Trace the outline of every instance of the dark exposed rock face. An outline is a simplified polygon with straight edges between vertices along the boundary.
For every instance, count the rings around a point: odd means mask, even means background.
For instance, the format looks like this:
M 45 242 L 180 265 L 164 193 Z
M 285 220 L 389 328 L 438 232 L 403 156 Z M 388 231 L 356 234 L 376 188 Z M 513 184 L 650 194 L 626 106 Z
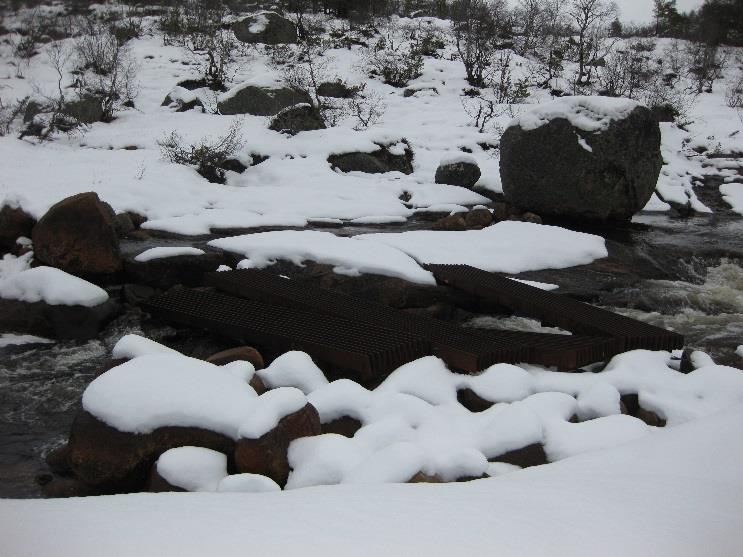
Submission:
M 287 133 L 294 135 L 303 131 L 307 131 L 325 129 L 326 126 L 318 110 L 309 104 L 300 104 L 283 110 L 272 119 L 269 128 L 274 131 Z
M 502 462 L 515 465 L 524 468 L 546 464 L 548 463 L 548 459 L 543 447 L 540 443 L 535 443 L 521 448 L 509 451 L 495 458 L 490 459 L 491 462 Z
M 99 333 L 118 313 L 120 306 L 113 300 L 109 300 L 97 306 L 91 307 L 76 305 L 51 305 L 44 302 L 37 302 L 33 303 L 0 298 L 0 332 L 8 332 L 23 333 L 66 340 L 88 340 L 96 337 Z
M 95 192 L 76 194 L 53 205 L 34 227 L 32 235 L 36 260 L 45 264 L 59 268 L 71 274 L 81 276 L 112 275 L 122 270 L 122 262 L 119 252 L 119 242 L 114 219 L 115 215 L 109 206 L 101 201 Z
M 308 404 L 299 410 L 282 418 L 274 429 L 257 439 L 240 439 L 235 449 L 235 465 L 238 473 L 252 473 L 264 475 L 271 478 L 283 487 L 286 483 L 290 471 L 287 454 L 289 445 L 292 441 L 303 437 L 319 435 L 322 431 L 318 412 L 312 405 Z
M 363 425 L 361 421 L 350 416 L 343 416 L 322 424 L 322 434 L 329 434 L 327 433 L 342 435 L 346 437 L 352 438 L 355 434 Z
M 204 282 L 203 277 L 205 273 L 214 272 L 224 261 L 223 254 L 208 252 L 201 255 L 181 255 L 170 257 L 158 258 L 147 261 L 126 260 L 124 264 L 125 272 L 132 282 L 146 285 L 157 288 L 166 289 L 175 285 L 194 286 L 202 286 Z
M 239 88 L 226 98 L 217 103 L 219 112 L 224 115 L 247 114 L 259 116 L 274 116 L 284 109 L 299 104 L 311 104 L 311 98 L 304 92 L 289 88 L 269 88 L 253 86 L 238 86 Z
M 279 44 L 291 44 L 297 42 L 297 28 L 291 21 L 273 12 L 265 12 L 247 17 L 236 22 L 232 25 L 232 29 L 236 37 L 239 41 L 252 44 L 259 43 L 274 45 Z
M 4 205 L 0 210 L 0 255 L 14 251 L 16 240 L 20 237 L 30 237 L 35 223 L 35 219 L 21 208 Z
M 369 173 L 381 173 L 393 171 L 409 174 L 413 173 L 413 153 L 408 144 L 404 142 L 404 153 L 393 152 L 390 145 L 379 145 L 380 149 L 371 153 L 355 152 L 332 155 L 327 159 L 331 166 L 343 172 L 355 171 Z
M 138 434 L 120 431 L 106 424 L 82 409 L 76 417 L 72 427 L 69 443 L 69 466 L 78 480 L 92 487 L 115 491 L 140 490 L 145 487 L 151 467 L 161 454 L 170 449 L 183 446 L 198 446 L 229 454 L 233 451 L 235 444 L 233 440 L 221 434 L 196 427 L 167 427 L 159 428 L 148 434 Z
M 265 367 L 263 358 L 259 351 L 250 346 L 240 346 L 215 353 L 206 359 L 207 362 L 217 365 L 224 365 L 236 361 L 247 361 L 251 363 L 257 371 Z
M 481 176 L 481 172 L 477 163 L 461 161 L 438 165 L 435 177 L 435 183 L 452 185 L 464 187 L 469 189 L 473 188 Z
M 328 82 L 324 82 L 319 85 L 317 89 L 317 94 L 320 96 L 332 98 L 351 98 L 358 90 L 358 88 L 349 86 L 342 81 L 338 80 L 336 81 Z
M 628 220 L 648 202 L 655 188 L 662 164 L 660 148 L 660 129 L 650 110 L 639 105 L 621 119 L 613 120 L 601 133 L 591 133 L 575 127 L 565 118 L 556 118 L 537 128 L 526 130 L 518 125 L 508 127 L 501 140 L 500 171 L 506 201 L 525 211 L 532 211 L 540 215 L 572 219 L 602 221 L 617 221 Z

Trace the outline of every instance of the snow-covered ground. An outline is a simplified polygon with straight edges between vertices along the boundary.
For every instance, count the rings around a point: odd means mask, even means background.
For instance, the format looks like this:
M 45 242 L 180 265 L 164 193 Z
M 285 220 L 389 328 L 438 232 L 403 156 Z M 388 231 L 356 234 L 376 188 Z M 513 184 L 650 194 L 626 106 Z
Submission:
M 366 485 L 329 486 L 275 493 L 227 493 L 145 494 L 44 501 L 0 501 L 0 524 L 4 554 L 16 556 L 47 555 L 176 555 L 180 556 L 270 554 L 311 556 L 405 554 L 434 556 L 497 553 L 501 555 L 580 555 L 737 556 L 743 543 L 743 485 L 739 474 L 743 445 L 738 426 L 743 420 L 743 404 L 719 413 L 630 443 L 500 477 L 458 484 Z

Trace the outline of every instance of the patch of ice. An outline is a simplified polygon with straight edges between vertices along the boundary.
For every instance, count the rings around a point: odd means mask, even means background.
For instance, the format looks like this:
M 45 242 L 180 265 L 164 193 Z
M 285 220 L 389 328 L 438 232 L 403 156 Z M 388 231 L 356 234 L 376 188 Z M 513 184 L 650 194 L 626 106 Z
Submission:
M 28 344 L 52 344 L 56 341 L 53 340 L 31 335 L 6 333 L 4 334 L 0 334 L 0 349 L 9 346 L 14 346 Z

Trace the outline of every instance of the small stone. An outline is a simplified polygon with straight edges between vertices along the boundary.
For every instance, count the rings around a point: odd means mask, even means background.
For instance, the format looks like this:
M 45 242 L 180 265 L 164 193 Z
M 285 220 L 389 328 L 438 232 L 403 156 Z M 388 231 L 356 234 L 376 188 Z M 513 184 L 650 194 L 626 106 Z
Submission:
M 258 350 L 249 346 L 240 346 L 216 353 L 208 357 L 206 361 L 216 365 L 224 365 L 236 361 L 247 361 L 251 363 L 256 370 L 264 369 L 264 359 Z

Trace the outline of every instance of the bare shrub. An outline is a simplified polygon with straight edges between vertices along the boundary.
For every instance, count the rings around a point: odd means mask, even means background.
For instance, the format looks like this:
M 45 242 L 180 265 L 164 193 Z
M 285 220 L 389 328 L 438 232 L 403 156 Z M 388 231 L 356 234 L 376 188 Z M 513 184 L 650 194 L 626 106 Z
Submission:
M 404 87 L 412 80 L 420 76 L 423 68 L 423 57 L 416 42 L 395 23 L 391 22 L 384 31 L 382 37 L 378 40 L 373 49 L 369 50 L 366 55 L 365 65 L 370 74 L 380 76 L 383 82 L 394 87 Z
M 598 75 L 598 81 L 601 87 L 602 94 L 617 97 L 624 97 L 635 99 L 641 94 L 644 87 L 651 78 L 652 69 L 650 63 L 650 57 L 645 53 L 653 50 L 648 50 L 646 42 L 630 41 L 621 48 L 616 49 L 606 56 L 604 65 Z
M 348 102 L 349 110 L 356 122 L 354 128 L 357 130 L 366 129 L 379 121 L 385 113 L 386 107 L 383 97 L 374 91 L 366 91 L 365 84 L 356 90 Z
M 236 119 L 230 127 L 227 133 L 214 139 L 204 138 L 196 143 L 187 144 L 179 133 L 174 131 L 164 139 L 158 142 L 163 158 L 173 163 L 189 166 L 194 168 L 199 174 L 210 182 L 222 184 L 226 182 L 224 165 L 226 161 L 234 157 L 243 146 L 243 140 L 241 134 L 241 121 Z
M 704 92 L 712 93 L 714 82 L 721 78 L 727 59 L 726 53 L 714 44 L 706 44 L 698 42 L 687 42 L 684 51 L 686 59 L 686 67 L 689 77 L 693 82 L 697 94 Z
M 9 135 L 13 130 L 15 122 L 24 114 L 28 105 L 30 98 L 28 96 L 13 103 L 7 104 L 0 98 L 0 136 Z

